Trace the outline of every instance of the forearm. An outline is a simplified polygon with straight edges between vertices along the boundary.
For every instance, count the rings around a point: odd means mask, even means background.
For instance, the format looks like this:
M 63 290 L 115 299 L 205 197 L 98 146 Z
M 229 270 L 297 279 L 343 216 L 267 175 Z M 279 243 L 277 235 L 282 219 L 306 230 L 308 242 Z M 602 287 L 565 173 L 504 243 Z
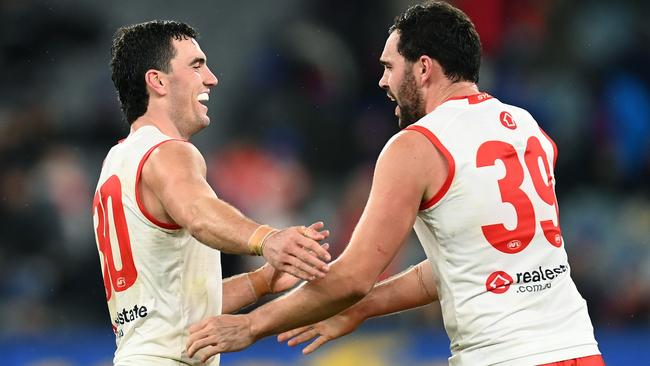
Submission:
M 244 216 L 240 211 L 227 203 L 216 198 L 211 198 L 198 200 L 187 208 L 190 211 L 187 216 L 188 218 L 186 226 L 191 234 L 198 240 L 207 245 L 226 253 L 239 254 L 250 254 L 250 249 L 248 245 L 248 241 L 252 234 L 260 225 Z
M 325 278 L 305 283 L 294 291 L 259 308 L 249 314 L 252 326 L 251 330 L 257 340 L 258 339 L 304 325 L 311 324 L 335 315 L 363 298 L 370 289 L 375 278 L 361 278 L 359 272 L 351 273 L 346 269 L 352 267 L 341 262 L 342 257 L 332 263 L 330 272 Z
M 223 285 L 223 292 L 222 313 L 226 314 L 230 314 L 235 312 L 246 306 L 253 304 L 263 296 L 272 292 L 270 286 L 270 279 L 273 270 L 270 266 L 265 266 L 253 271 L 230 277 L 224 280 Z
M 434 301 L 438 300 L 438 296 L 430 264 L 428 261 L 424 261 L 404 272 L 394 276 L 376 285 L 366 297 L 345 311 L 345 314 L 355 317 L 362 320 L 378 316 L 386 315 L 426 305 Z

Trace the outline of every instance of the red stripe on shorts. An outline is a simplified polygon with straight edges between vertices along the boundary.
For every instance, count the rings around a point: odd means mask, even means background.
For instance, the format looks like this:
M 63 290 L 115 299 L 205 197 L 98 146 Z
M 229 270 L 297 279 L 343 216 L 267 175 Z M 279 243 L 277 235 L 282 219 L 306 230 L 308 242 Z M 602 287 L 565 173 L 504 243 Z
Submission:
M 567 360 L 545 364 L 538 366 L 605 366 L 604 360 L 601 355 L 594 355 L 590 356 L 583 357 Z

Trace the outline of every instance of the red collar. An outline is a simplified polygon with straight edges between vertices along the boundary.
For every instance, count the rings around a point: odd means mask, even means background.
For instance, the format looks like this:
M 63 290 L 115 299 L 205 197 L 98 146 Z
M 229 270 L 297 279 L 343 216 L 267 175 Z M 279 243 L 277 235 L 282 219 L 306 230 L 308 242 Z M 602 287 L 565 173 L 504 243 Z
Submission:
M 477 104 L 482 102 L 494 98 L 488 94 L 484 92 L 480 93 L 470 95 L 454 97 L 449 98 L 442 102 L 441 104 L 451 100 L 455 100 L 468 99 L 468 103 L 471 104 Z

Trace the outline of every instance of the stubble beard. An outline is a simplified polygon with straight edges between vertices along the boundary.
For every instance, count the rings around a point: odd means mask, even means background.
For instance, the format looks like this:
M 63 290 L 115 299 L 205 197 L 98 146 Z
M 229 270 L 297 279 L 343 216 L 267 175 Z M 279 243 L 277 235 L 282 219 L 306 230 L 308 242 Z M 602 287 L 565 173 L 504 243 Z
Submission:
M 405 71 L 403 82 L 400 86 L 396 95 L 395 95 L 399 101 L 398 104 L 400 108 L 399 119 L 399 128 L 403 129 L 416 122 L 426 115 L 424 99 L 419 91 L 412 71 Z

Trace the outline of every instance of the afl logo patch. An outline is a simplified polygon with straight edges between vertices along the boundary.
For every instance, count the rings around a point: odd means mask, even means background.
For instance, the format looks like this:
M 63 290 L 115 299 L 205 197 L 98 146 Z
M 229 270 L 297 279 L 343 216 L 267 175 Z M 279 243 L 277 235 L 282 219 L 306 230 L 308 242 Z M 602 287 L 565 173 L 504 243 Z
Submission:
M 511 114 L 505 111 L 504 111 L 500 113 L 500 118 L 499 116 L 500 121 L 503 126 L 512 130 L 516 129 L 517 127 L 516 123 Z
M 520 240 L 512 240 L 506 244 L 506 246 L 509 250 L 516 251 L 522 246 L 522 244 Z
M 511 284 L 514 282 L 512 277 L 508 273 L 501 271 L 496 271 L 489 275 L 485 283 L 487 291 L 497 294 L 501 294 L 509 290 Z

